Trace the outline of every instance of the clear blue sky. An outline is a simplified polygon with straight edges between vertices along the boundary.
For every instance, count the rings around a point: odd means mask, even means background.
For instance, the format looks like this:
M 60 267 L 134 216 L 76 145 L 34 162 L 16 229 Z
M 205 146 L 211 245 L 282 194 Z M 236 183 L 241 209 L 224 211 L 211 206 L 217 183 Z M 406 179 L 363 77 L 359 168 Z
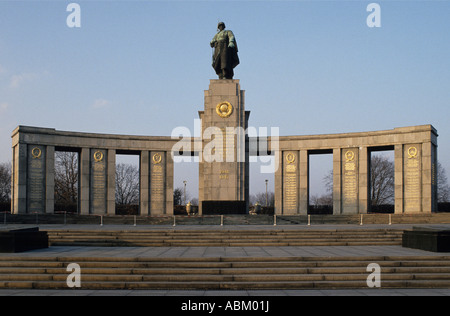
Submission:
M 251 111 L 250 126 L 280 127 L 280 135 L 302 135 L 383 130 L 404 126 L 432 124 L 439 132 L 439 160 L 450 173 L 450 1 L 445 1 L 160 1 L 0 1 L 0 162 L 11 161 L 11 132 L 18 124 L 55 128 L 61 130 L 143 135 L 169 135 L 176 126 L 186 126 L 193 130 L 194 120 L 203 106 L 203 91 L 208 89 L 209 79 L 217 78 L 211 66 L 211 50 L 209 43 L 216 32 L 217 21 L 223 21 L 236 35 L 241 63 L 235 70 L 235 78 L 240 80 L 242 89 L 246 91 L 246 109 Z M 375 2 L 381 5 L 381 28 L 368 28 L 366 5 Z M 71 2 L 81 5 L 81 28 L 68 28 L 66 7 Z M 264 190 L 265 175 L 254 174 L 251 179 L 253 193 Z M 189 175 L 177 167 L 176 187 Z

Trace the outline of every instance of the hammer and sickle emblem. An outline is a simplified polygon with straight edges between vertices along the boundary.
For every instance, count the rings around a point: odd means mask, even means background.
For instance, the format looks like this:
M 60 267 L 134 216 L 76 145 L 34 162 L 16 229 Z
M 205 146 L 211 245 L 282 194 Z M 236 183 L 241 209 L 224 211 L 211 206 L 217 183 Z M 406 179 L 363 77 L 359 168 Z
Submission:
M 97 162 L 99 162 L 103 160 L 103 153 L 100 151 L 96 151 L 94 154 L 94 160 Z
M 162 159 L 162 156 L 158 153 L 157 153 L 153 155 L 153 161 L 156 165 L 157 164 L 161 163 Z
M 286 159 L 289 164 L 290 164 L 294 163 L 295 159 L 295 155 L 293 153 L 289 153 L 286 155 Z
M 355 155 L 353 151 L 347 151 L 345 154 L 346 162 L 353 161 L 355 157 Z
M 418 151 L 416 147 L 413 146 L 408 148 L 408 157 L 409 159 L 416 158 L 418 153 Z
M 42 153 L 41 149 L 37 147 L 36 147 L 32 149 L 31 154 L 34 159 L 37 159 L 41 157 Z

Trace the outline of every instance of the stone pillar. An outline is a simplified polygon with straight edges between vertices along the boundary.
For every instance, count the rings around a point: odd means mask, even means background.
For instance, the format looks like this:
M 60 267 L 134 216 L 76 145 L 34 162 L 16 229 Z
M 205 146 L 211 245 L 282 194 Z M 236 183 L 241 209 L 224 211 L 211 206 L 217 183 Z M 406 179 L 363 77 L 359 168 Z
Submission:
M 161 215 L 166 214 L 166 200 L 167 196 L 166 187 L 166 171 L 167 157 L 166 152 L 156 151 L 150 151 L 150 182 L 149 186 L 150 192 L 149 191 L 150 199 L 150 215 Z
M 359 194 L 359 214 L 367 214 L 370 201 L 369 184 L 369 176 L 370 172 L 369 161 L 369 153 L 367 147 L 361 147 L 359 150 L 359 176 L 358 174 L 359 182 L 358 180 L 359 188 L 358 190 Z
M 243 213 L 248 212 L 248 201 L 249 191 L 248 174 L 249 152 L 247 146 L 245 131 L 248 124 L 249 112 L 245 111 L 244 100 L 244 91 L 240 90 L 239 80 L 210 80 L 209 90 L 205 91 L 205 104 L 204 111 L 199 112 L 202 123 L 202 136 L 201 160 L 199 164 L 199 200 L 200 214 L 204 214 L 204 204 L 211 208 L 208 212 L 215 214 L 233 212 Z
M 299 155 L 299 165 L 300 169 L 299 174 L 299 214 L 304 215 L 308 215 L 309 199 L 309 155 L 307 150 L 300 150 Z
M 418 213 L 422 212 L 422 167 L 422 144 L 409 144 L 403 146 L 403 158 L 404 156 L 403 164 L 404 168 L 403 173 L 404 189 L 403 187 L 404 197 L 403 204 L 404 206 L 403 213 Z
M 46 146 L 46 177 L 45 175 L 46 181 L 46 203 L 45 212 L 49 214 L 54 214 L 54 210 L 55 178 L 55 146 Z
M 394 150 L 394 180 L 395 186 L 394 184 L 395 206 L 395 214 L 403 214 L 404 210 L 404 195 L 403 188 L 404 178 L 403 174 L 404 170 L 403 159 L 404 161 L 403 154 L 403 145 L 399 144 L 400 145 L 395 145 Z
M 103 149 L 91 149 L 90 158 L 91 158 L 90 171 L 90 209 L 89 214 L 106 214 L 107 210 L 107 199 L 108 189 L 107 184 L 108 176 L 107 172 L 108 164 L 108 151 Z
M 47 153 L 46 146 L 28 145 L 27 156 L 27 184 L 26 188 L 27 204 L 27 213 L 45 213 L 46 205 L 46 161 Z
M 437 153 L 436 146 L 430 142 L 422 144 L 422 211 L 425 213 L 429 213 L 437 211 L 437 176 L 436 172 L 437 164 Z
M 89 191 L 90 187 L 90 157 L 91 153 L 89 148 L 82 148 L 80 153 L 79 162 L 79 205 L 79 213 L 83 215 L 88 215 L 90 212 L 90 195 Z
M 149 151 L 141 151 L 140 156 L 140 202 L 139 204 L 140 208 L 139 212 L 141 216 L 149 215 L 149 183 L 150 185 L 149 179 L 150 175 L 149 170 Z
M 299 171 L 299 151 L 284 151 L 283 154 L 282 166 L 283 170 L 283 191 L 283 215 L 294 215 L 298 214 L 299 204 L 299 178 L 300 180 Z
M 13 157 L 12 166 L 13 170 L 12 175 L 12 195 L 11 210 L 13 214 L 25 214 L 27 211 L 27 157 L 28 150 L 27 149 L 27 145 L 22 143 L 18 143 L 13 149 Z
M 275 180 L 275 214 L 280 215 L 284 214 L 283 213 L 283 163 L 284 155 L 283 157 L 283 152 L 279 151 L 275 154 L 275 167 L 276 165 L 275 177 L 274 182 Z
M 341 150 L 340 148 L 337 148 L 333 149 L 333 213 L 334 215 L 338 215 L 342 213 L 341 202 L 341 169 L 342 165 L 341 154 Z
M 115 180 L 116 172 L 116 150 L 110 149 L 107 152 L 107 204 L 106 213 L 109 215 L 115 215 L 116 208 L 115 204 L 116 178 Z
M 165 197 L 166 203 L 164 213 L 165 214 L 173 215 L 173 195 L 174 191 L 173 187 L 174 179 L 174 162 L 172 156 L 169 151 L 164 153 L 166 159 L 165 172 L 165 180 L 166 199 Z
M 359 199 L 358 201 L 359 193 L 358 191 L 359 187 L 359 152 L 358 148 L 347 148 L 342 150 L 342 156 L 341 160 L 342 164 L 341 168 L 342 174 L 341 198 L 342 204 L 341 214 L 358 214 L 359 210 Z
M 437 145 L 436 145 L 432 143 L 431 146 L 431 162 L 432 168 L 431 173 L 432 181 L 432 193 L 431 208 L 431 212 L 437 212 L 438 210 L 438 177 L 437 173 L 438 163 L 438 158 Z

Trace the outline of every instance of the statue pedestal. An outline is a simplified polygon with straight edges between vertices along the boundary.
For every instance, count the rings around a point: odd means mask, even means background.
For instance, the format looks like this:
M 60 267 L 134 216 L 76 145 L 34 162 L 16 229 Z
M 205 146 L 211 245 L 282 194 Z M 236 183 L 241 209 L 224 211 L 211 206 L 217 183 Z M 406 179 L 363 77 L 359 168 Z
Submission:
M 248 138 L 246 134 L 250 112 L 245 110 L 244 103 L 244 91 L 240 90 L 239 80 L 224 79 L 220 80 L 211 80 L 209 90 L 205 91 L 205 104 L 204 111 L 198 111 L 202 122 L 202 148 L 199 169 L 199 214 L 243 214 L 248 213 L 249 181 L 249 163 Z

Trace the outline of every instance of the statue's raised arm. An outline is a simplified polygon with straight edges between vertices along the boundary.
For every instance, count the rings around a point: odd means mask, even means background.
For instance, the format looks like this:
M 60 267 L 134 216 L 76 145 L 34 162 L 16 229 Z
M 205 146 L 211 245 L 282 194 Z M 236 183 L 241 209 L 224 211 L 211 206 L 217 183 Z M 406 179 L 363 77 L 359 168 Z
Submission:
M 212 66 L 219 77 L 219 79 L 233 79 L 234 73 L 233 69 L 239 64 L 238 51 L 236 40 L 233 32 L 229 30 L 225 30 L 225 25 L 222 21 L 218 25 L 218 33 L 215 35 L 210 43 L 211 47 L 214 47 L 214 50 Z

